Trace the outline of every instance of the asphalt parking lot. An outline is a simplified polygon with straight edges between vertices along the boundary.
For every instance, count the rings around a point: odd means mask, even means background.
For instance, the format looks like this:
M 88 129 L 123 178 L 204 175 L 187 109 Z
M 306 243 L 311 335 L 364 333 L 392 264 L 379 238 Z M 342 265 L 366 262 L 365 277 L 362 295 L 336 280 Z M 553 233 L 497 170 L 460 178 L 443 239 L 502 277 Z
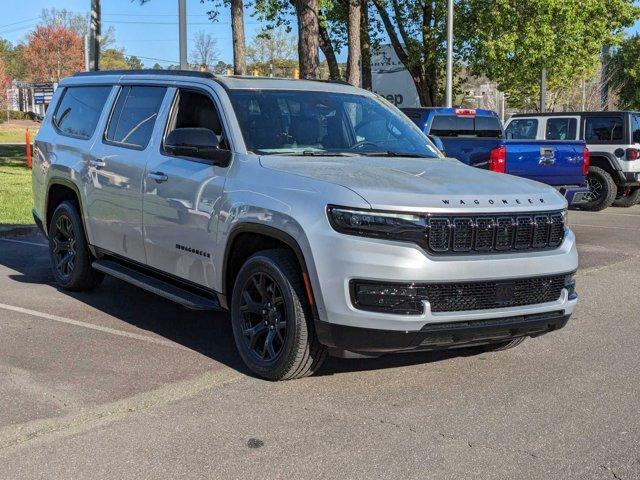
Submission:
M 43 236 L 0 238 L 0 478 L 203 478 L 426 479 L 513 478 L 640 479 L 640 280 L 640 205 L 629 209 L 611 208 L 602 213 L 570 212 L 570 222 L 578 237 L 581 267 L 577 276 L 581 303 L 566 329 L 526 342 L 514 350 L 487 354 L 467 351 L 397 355 L 373 360 L 330 360 L 316 377 L 274 384 L 248 376 L 235 351 L 227 316 L 193 312 L 110 278 L 95 292 L 74 295 L 57 290 L 49 272 L 48 256 Z

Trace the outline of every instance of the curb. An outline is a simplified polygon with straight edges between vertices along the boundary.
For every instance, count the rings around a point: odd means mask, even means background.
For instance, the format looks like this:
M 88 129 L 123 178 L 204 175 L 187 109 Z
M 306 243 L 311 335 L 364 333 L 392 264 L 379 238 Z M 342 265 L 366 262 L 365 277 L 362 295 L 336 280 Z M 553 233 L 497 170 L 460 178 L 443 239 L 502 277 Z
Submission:
M 23 236 L 30 235 L 39 234 L 40 232 L 39 228 L 35 225 L 0 225 L 0 238 L 4 237 L 17 236 Z

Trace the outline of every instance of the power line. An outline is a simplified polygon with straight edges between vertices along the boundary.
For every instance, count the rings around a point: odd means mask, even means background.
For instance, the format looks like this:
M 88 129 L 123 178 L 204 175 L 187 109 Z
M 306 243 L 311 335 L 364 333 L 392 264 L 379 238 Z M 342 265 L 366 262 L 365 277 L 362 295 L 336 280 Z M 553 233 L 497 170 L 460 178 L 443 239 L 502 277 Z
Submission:
M 40 20 L 40 16 L 25 20 L 23 20 L 19 21 L 3 25 L 0 25 L 0 29 L 5 29 L 3 28 L 7 27 L 24 23 L 36 21 L 35 20 Z

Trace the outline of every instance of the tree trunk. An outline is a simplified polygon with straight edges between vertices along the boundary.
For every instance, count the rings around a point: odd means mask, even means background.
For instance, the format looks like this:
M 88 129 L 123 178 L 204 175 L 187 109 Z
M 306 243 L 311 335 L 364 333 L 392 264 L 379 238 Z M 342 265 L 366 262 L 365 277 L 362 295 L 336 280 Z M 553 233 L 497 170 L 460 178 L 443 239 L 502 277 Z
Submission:
M 327 61 L 330 79 L 335 80 L 341 80 L 341 75 L 335 52 L 328 33 L 326 29 L 323 25 L 319 25 L 319 46 L 323 53 Z
M 348 0 L 348 48 L 347 71 L 347 82 L 355 86 L 360 86 L 360 81 L 361 77 L 360 72 L 361 48 L 360 25 L 361 27 L 361 5 L 360 0 Z
M 246 49 L 244 25 L 243 14 L 243 0 L 231 0 L 231 12 L 232 34 L 233 49 L 234 71 L 234 75 L 246 75 Z
M 361 58 L 362 66 L 362 89 L 372 90 L 371 54 L 369 27 L 368 0 L 362 0 L 361 11 L 361 50 L 362 60 Z
M 318 0 L 295 0 L 296 12 L 298 24 L 298 48 L 300 71 L 300 78 L 305 79 L 315 79 L 319 78 L 319 33 Z

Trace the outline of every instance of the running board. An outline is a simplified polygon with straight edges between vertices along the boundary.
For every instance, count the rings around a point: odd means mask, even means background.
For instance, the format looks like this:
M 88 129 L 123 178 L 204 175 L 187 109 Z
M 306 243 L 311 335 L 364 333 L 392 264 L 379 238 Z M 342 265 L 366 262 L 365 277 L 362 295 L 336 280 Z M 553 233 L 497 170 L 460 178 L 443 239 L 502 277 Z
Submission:
M 207 297 L 182 288 L 140 271 L 121 264 L 111 260 L 101 259 L 93 262 L 92 267 L 101 272 L 168 299 L 191 309 L 200 310 L 222 310 L 217 299 Z

